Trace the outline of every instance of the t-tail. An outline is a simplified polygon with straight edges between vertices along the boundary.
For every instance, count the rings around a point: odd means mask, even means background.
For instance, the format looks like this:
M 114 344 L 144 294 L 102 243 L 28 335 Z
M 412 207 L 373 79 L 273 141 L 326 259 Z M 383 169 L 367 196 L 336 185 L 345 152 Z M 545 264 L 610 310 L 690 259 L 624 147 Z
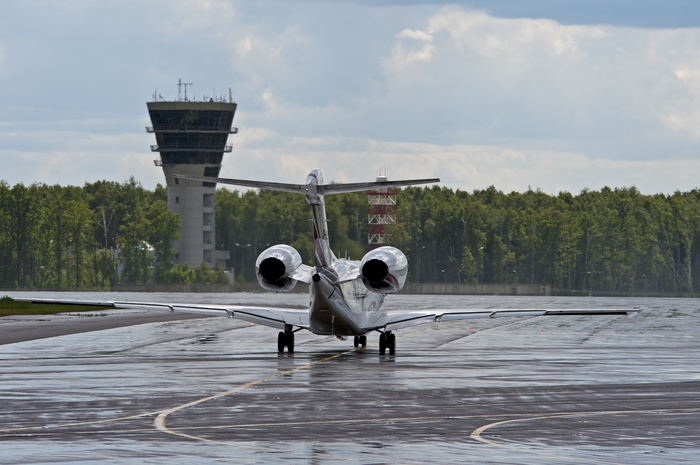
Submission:
M 325 184 L 322 173 L 319 169 L 313 169 L 307 177 L 305 184 L 292 184 L 200 176 L 180 175 L 175 174 L 175 178 L 206 182 L 228 184 L 245 187 L 303 194 L 312 211 L 315 257 L 317 266 L 327 267 L 336 259 L 329 245 L 326 213 L 325 208 L 324 195 L 366 191 L 387 188 L 434 183 L 439 182 L 440 178 L 432 178 L 390 181 L 381 181 L 357 183 L 341 183 Z

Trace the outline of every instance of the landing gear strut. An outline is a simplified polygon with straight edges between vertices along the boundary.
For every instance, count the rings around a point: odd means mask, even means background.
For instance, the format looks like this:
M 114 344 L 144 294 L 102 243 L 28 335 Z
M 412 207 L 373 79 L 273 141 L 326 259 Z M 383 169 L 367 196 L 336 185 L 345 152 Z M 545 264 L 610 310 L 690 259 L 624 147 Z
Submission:
M 395 335 L 388 331 L 380 334 L 379 341 L 379 349 L 381 355 L 385 355 L 387 349 L 389 349 L 389 355 L 395 355 Z
M 354 347 L 358 347 L 361 345 L 362 347 L 366 347 L 367 343 L 367 339 L 366 335 L 361 335 L 363 336 L 354 336 Z
M 294 353 L 294 333 L 290 328 L 284 330 L 278 334 L 278 352 L 283 353 L 286 346 L 289 353 Z

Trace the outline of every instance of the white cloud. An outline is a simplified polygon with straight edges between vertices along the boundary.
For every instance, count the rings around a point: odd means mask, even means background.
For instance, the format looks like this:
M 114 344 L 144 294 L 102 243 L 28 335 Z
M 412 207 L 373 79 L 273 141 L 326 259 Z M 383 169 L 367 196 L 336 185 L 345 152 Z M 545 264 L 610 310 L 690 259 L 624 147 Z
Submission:
M 237 15 L 232 3 L 224 0 L 182 0 L 163 3 L 164 9 L 155 21 L 159 24 L 159 32 L 175 36 L 188 35 L 195 31 L 206 31 L 211 33 L 231 26 Z
M 397 68 L 403 68 L 409 64 L 416 61 L 429 61 L 432 57 L 434 49 L 433 43 L 433 36 L 423 31 L 417 30 L 405 29 L 395 36 L 398 40 L 392 50 L 392 57 L 393 65 Z M 421 46 L 416 47 L 417 44 L 408 42 L 400 39 L 408 39 L 418 42 L 424 42 Z
M 676 69 L 674 73 L 675 77 L 683 84 L 686 91 L 690 96 L 684 99 L 679 99 L 672 108 L 668 108 L 670 112 L 662 117 L 662 121 L 668 130 L 682 136 L 689 137 L 696 139 L 700 137 L 700 92 L 700 69 L 686 66 L 681 68 Z M 696 60 L 695 66 L 700 66 L 700 60 Z
M 683 81 L 688 82 L 696 82 L 694 83 L 700 82 L 700 69 L 677 69 L 674 74 L 677 78 Z
M 404 30 L 397 34 L 396 33 L 396 38 L 402 39 L 407 38 L 413 39 L 426 42 L 433 42 L 433 36 L 423 31 L 417 30 L 404 29 Z
M 687 137 L 696 138 L 700 138 L 700 111 L 693 112 L 682 114 L 673 114 L 665 115 L 664 120 L 663 118 L 664 125 L 668 130 Z
M 253 50 L 252 40 L 251 36 L 247 36 L 235 42 L 234 41 L 234 45 L 239 57 L 243 58 L 244 57 Z
M 3 85 L 14 90 L 3 102 L 0 127 L 0 142 L 4 178 L 29 182 L 40 176 L 42 181 L 80 184 L 107 176 L 122 180 L 135 173 L 149 186 L 162 181 L 162 173 L 152 165 L 154 137 L 144 133 L 138 118 L 148 118 L 143 103 L 155 86 L 168 98 L 178 95 L 174 82 L 180 77 L 198 86 L 187 91 L 199 95 L 230 86 L 239 106 L 234 124 L 241 132 L 230 139 L 235 148 L 224 160 L 224 172 L 231 177 L 268 177 L 288 181 L 303 178 L 314 165 L 324 169 L 329 180 L 350 181 L 374 177 L 379 166 L 387 166 L 391 177 L 440 175 L 450 187 L 479 188 L 492 184 L 504 190 L 540 187 L 548 191 L 637 184 L 648 192 L 696 187 L 690 173 L 695 172 L 700 123 L 700 30 L 565 25 L 546 19 L 504 19 L 453 7 L 440 9 L 429 4 L 384 8 L 352 3 L 280 2 L 273 9 L 250 2 L 176 0 L 172 2 L 99 3 L 86 1 L 68 11 L 52 6 L 36 14 L 21 2 L 4 18 L 0 60 Z M 38 122 L 54 131 L 33 132 Z M 12 16 L 25 18 L 24 23 L 7 20 Z M 84 74 L 74 71 L 89 62 Z M 95 19 L 110 16 L 109 25 Z M 11 60 L 12 73 L 2 72 Z M 76 127 L 83 133 L 59 130 Z M 92 119 L 103 123 L 83 124 Z
M 436 176 L 441 178 L 441 185 L 464 190 L 484 189 L 492 185 L 505 192 L 540 188 L 547 193 L 554 194 L 564 190 L 577 193 L 586 188 L 597 190 L 605 186 L 616 187 L 636 186 L 644 193 L 671 192 L 696 188 L 699 184 L 694 173 L 700 170 L 700 160 L 669 159 L 662 161 L 607 160 L 602 158 L 592 158 L 580 153 L 545 150 L 525 150 L 505 146 L 453 145 L 448 146 L 423 143 L 387 142 L 365 139 L 339 138 L 278 138 L 270 145 L 266 141 L 237 144 L 233 154 L 223 163 L 222 176 L 283 182 L 301 182 L 312 168 L 321 168 L 327 181 L 356 182 L 372 180 L 379 168 L 386 168 L 390 179 L 422 178 Z M 234 162 L 237 157 L 248 161 L 245 165 Z
M 239 144 L 249 144 L 266 141 L 277 136 L 277 133 L 267 128 L 246 127 L 241 129 L 237 135 L 231 137 L 229 141 Z
M 499 74 L 498 81 L 502 82 L 504 77 L 511 77 L 541 66 L 543 62 L 556 63 L 566 66 L 570 62 L 579 62 L 585 58 L 587 48 L 595 41 L 613 35 L 612 29 L 598 26 L 580 26 L 562 25 L 548 19 L 505 19 L 492 17 L 484 13 L 451 8 L 441 11 L 427 19 L 425 30 L 403 30 L 395 36 L 397 40 L 392 50 L 391 62 L 398 70 L 410 63 L 427 61 L 438 55 L 444 60 L 451 60 L 456 64 L 483 66 L 483 62 L 474 59 L 479 58 L 489 60 L 488 69 Z M 418 51 L 407 44 L 408 40 L 426 42 Z M 461 67 L 453 66 L 453 72 Z M 439 64 L 433 71 L 438 72 Z M 409 72 L 416 72 L 414 67 Z
M 278 60 L 283 57 L 289 50 L 299 45 L 308 46 L 310 42 L 309 37 L 305 34 L 296 26 L 290 26 L 282 33 L 276 36 L 271 37 L 267 37 L 259 33 L 255 34 L 249 34 L 239 38 L 235 32 L 223 32 L 219 35 L 231 43 L 233 49 L 236 53 L 232 63 L 240 64 L 239 59 L 249 59 L 254 58 L 268 60 Z
M 418 134 L 429 140 L 446 143 L 521 144 L 521 147 L 562 150 L 585 153 L 592 158 L 635 159 L 649 160 L 662 158 L 671 153 L 680 158 L 694 157 L 698 150 L 689 145 L 700 133 L 700 29 L 661 30 L 600 26 L 563 25 L 547 19 L 500 19 L 483 13 L 447 8 L 426 18 L 423 27 L 399 32 L 383 63 L 387 92 L 376 108 L 385 122 L 392 122 L 397 129 L 391 133 L 396 140 L 402 128 L 408 135 Z M 594 140 L 598 152 L 588 152 Z M 431 41 L 420 41 L 418 37 L 431 37 Z
M 582 40 L 605 37 L 606 33 L 602 27 L 594 26 L 577 26 L 561 25 L 554 21 L 545 19 L 507 19 L 495 18 L 480 12 L 467 12 L 460 10 L 452 10 L 435 15 L 429 21 L 428 34 L 436 34 L 443 30 L 447 31 L 452 39 L 464 47 L 470 48 L 480 55 L 490 58 L 501 56 L 511 58 L 515 55 L 536 50 L 540 52 L 550 52 L 556 55 L 569 54 L 578 51 Z
M 164 184 L 163 172 L 152 163 L 158 155 L 150 152 L 149 147 L 153 142 L 151 134 L 130 134 L 108 135 L 62 131 L 28 132 L 0 132 L 0 158 L 4 167 L 2 179 L 11 184 L 22 182 L 29 184 L 36 182 L 51 184 L 58 183 L 62 185 L 81 185 L 103 179 L 121 182 L 133 175 L 146 186 L 151 188 L 158 183 Z

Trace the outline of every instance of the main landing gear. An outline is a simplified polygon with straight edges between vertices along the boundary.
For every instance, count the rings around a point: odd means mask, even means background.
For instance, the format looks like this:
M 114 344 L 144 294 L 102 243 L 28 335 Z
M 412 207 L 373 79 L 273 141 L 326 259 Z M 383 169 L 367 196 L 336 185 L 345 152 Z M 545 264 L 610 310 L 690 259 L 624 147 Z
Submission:
M 289 353 L 294 353 L 294 332 L 292 331 L 290 325 L 290 328 L 278 334 L 278 352 L 283 353 L 286 346 Z
M 381 333 L 379 339 L 379 350 L 381 355 L 385 355 L 387 349 L 389 349 L 389 354 L 394 356 L 395 352 L 395 335 L 389 331 Z
M 361 345 L 362 347 L 366 347 L 367 343 L 367 339 L 366 335 L 361 335 L 363 336 L 354 336 L 354 347 L 358 347 Z

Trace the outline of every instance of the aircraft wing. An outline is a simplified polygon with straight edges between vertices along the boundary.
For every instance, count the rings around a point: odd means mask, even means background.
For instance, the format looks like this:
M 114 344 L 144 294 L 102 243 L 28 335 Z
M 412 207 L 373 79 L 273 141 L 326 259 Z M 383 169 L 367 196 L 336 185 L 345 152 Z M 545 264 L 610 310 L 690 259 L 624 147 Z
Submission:
M 590 309 L 581 309 L 442 309 L 402 312 L 388 312 L 371 326 L 370 330 L 378 329 L 395 330 L 420 324 L 481 318 L 536 316 L 579 315 L 627 315 L 641 311 L 637 308 L 612 308 Z
M 309 328 L 309 310 L 286 308 L 246 306 L 226 306 L 168 303 L 117 301 L 60 300 L 54 299 L 43 299 L 17 298 L 13 300 L 47 304 L 62 304 L 75 305 L 98 306 L 117 309 L 133 309 L 166 310 L 177 312 L 234 318 L 280 329 L 284 329 L 286 324 L 304 328 Z

